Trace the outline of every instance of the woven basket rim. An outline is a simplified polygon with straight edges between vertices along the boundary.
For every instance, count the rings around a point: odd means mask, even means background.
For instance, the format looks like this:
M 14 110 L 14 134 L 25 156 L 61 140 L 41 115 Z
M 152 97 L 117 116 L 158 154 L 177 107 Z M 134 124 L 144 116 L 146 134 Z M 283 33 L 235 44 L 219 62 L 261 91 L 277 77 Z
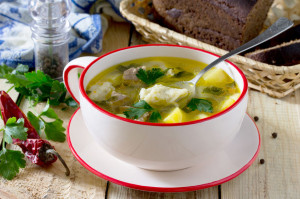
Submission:
M 147 19 L 138 16 L 132 13 L 128 9 L 132 1 L 133 0 L 123 0 L 120 5 L 120 11 L 123 16 L 133 23 L 138 23 L 143 26 L 146 27 L 151 27 L 152 32 L 154 30 L 158 33 L 162 35 L 166 35 L 164 34 L 170 35 L 179 42 L 181 41 L 184 42 L 187 40 L 190 40 L 190 42 L 197 43 L 202 43 L 200 44 L 206 46 L 214 51 L 211 52 L 214 53 L 221 55 L 228 53 L 228 51 L 219 48 L 214 46 L 184 35 L 175 31 L 171 30 L 156 23 L 152 22 Z M 251 67 L 258 70 L 262 70 L 273 73 L 278 74 L 300 73 L 300 64 L 295 65 L 291 66 L 280 66 L 272 65 L 253 60 L 249 58 L 238 55 L 232 56 L 229 60 L 233 62 L 241 62 L 246 63 Z

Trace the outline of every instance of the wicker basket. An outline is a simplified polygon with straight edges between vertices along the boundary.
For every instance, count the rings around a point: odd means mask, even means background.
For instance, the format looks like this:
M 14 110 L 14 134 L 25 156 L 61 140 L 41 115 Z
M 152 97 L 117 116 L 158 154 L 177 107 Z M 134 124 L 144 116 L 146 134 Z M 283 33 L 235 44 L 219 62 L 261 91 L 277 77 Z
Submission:
M 291 93 L 300 87 L 300 64 L 292 66 L 279 66 L 271 65 L 255 61 L 251 59 L 237 55 L 229 59 L 232 62 L 239 66 L 245 74 L 249 83 L 249 87 L 267 94 L 273 97 L 281 98 Z M 144 40 L 148 42 L 157 43 L 164 43 L 191 46 L 209 51 L 219 55 L 223 55 L 229 52 L 221 49 L 176 32 L 150 21 L 144 17 L 132 6 L 133 0 L 123 0 L 120 5 L 120 9 L 123 16 L 133 23 L 137 31 L 142 34 Z

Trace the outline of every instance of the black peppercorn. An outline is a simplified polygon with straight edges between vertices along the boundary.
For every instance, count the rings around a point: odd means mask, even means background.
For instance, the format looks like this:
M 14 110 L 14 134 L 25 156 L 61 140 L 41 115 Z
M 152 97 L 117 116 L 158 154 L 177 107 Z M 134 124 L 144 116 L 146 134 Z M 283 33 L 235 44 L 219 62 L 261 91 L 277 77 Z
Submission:
M 272 136 L 274 139 L 277 138 L 277 134 L 278 133 L 274 132 L 273 131 Z
M 55 79 L 57 78 L 61 78 L 62 76 L 63 71 L 64 67 L 64 63 L 66 63 L 66 60 L 62 60 L 65 59 L 58 54 L 59 53 L 54 53 L 51 55 L 47 54 L 49 53 L 41 50 L 42 51 L 38 52 L 39 59 L 35 60 L 37 61 L 36 64 L 37 69 L 41 70 L 43 72 L 51 77 Z
M 264 159 L 260 159 L 260 164 L 264 164 L 265 162 L 265 160 Z
M 256 123 L 259 119 L 259 117 L 258 116 L 254 116 L 254 120 Z

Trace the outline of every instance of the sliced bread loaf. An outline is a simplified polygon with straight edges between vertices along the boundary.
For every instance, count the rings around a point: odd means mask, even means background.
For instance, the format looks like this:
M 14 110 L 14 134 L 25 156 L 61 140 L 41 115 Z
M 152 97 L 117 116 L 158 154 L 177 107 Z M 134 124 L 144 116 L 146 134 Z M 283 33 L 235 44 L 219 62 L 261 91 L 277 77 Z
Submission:
M 275 46 L 279 45 L 285 42 L 289 42 L 295 40 L 300 39 L 300 22 L 296 22 L 294 23 L 298 24 L 279 35 L 275 37 L 270 40 L 263 43 L 258 46 L 257 46 L 256 50 L 261 49 L 269 48 Z
M 234 49 L 258 35 L 261 30 L 269 9 L 273 1 L 274 0 L 187 0 L 153 0 L 153 5 L 157 14 L 162 20 L 164 25 L 179 32 L 202 41 L 227 50 L 231 50 Z
M 288 42 L 280 44 L 273 47 L 268 48 L 259 50 L 245 54 L 245 58 L 246 57 L 265 63 L 273 65 L 282 66 L 282 65 L 286 66 L 297 65 L 295 64 L 300 64 L 300 39 L 299 39 Z

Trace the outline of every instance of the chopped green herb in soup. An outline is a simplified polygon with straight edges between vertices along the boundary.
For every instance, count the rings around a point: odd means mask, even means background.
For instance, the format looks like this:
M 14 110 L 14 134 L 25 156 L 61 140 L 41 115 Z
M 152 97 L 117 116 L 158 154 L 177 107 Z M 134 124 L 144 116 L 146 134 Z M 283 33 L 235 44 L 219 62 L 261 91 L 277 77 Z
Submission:
M 188 89 L 181 82 L 191 80 L 201 69 L 205 67 L 205 64 L 194 60 L 170 57 L 150 57 L 126 62 L 110 67 L 99 74 L 89 82 L 86 91 L 91 100 L 104 109 L 119 116 L 135 120 L 148 122 L 171 123 L 178 123 L 196 120 L 208 117 L 217 113 L 225 109 L 234 103 L 240 95 L 240 91 L 235 82 L 229 75 L 219 68 L 213 68 L 202 77 L 197 84 L 195 94 L 191 97 Z

